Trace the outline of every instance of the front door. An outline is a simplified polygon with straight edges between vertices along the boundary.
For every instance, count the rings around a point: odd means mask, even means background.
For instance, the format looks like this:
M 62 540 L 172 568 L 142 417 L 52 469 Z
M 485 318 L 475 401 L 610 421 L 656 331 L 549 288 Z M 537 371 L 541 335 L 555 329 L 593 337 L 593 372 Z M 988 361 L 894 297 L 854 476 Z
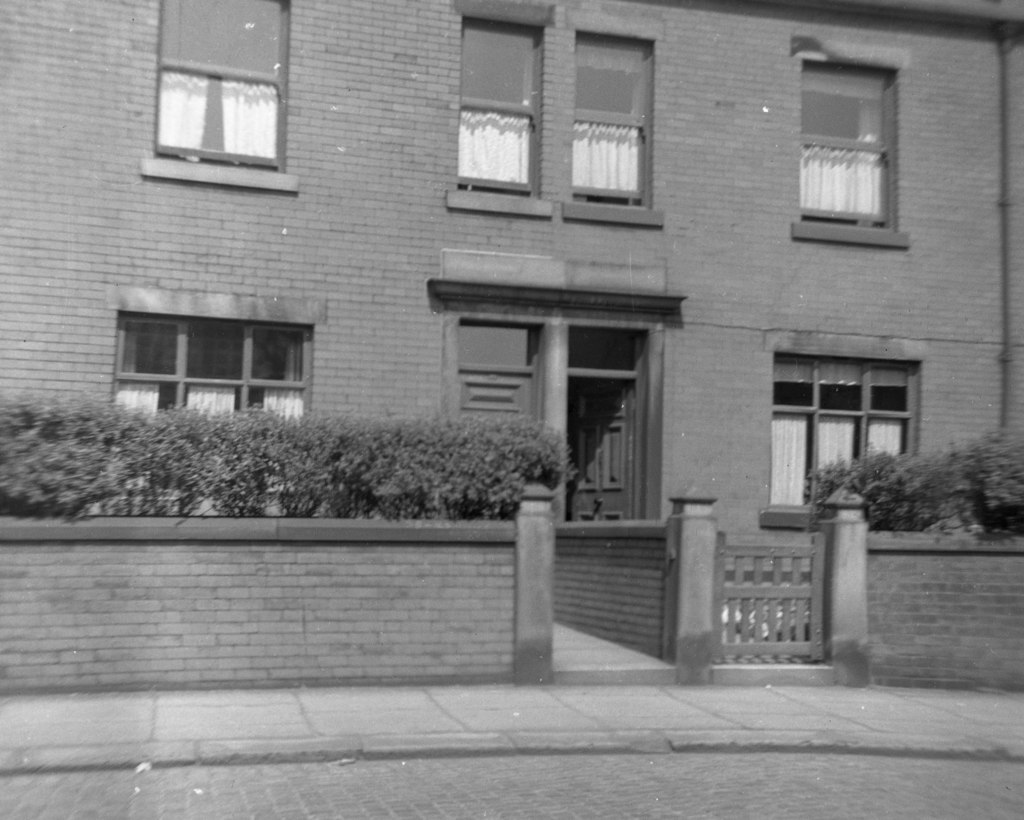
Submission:
M 615 520 L 633 517 L 631 493 L 633 465 L 634 411 L 634 380 L 578 377 L 569 379 L 568 435 L 572 460 L 578 474 L 568 486 L 567 509 L 572 520 Z

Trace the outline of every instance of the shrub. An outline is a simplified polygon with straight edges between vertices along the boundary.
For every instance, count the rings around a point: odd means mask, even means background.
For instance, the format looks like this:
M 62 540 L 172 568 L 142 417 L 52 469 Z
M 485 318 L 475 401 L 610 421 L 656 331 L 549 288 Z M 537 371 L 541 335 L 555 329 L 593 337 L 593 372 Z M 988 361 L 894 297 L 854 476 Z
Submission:
M 919 456 L 874 453 L 853 462 L 830 465 L 817 471 L 814 478 L 813 512 L 815 520 L 823 519 L 825 502 L 837 490 L 844 488 L 854 491 L 865 499 L 869 526 L 874 530 L 911 531 L 951 528 L 964 524 L 956 467 L 950 454 Z
M 1024 533 L 1024 438 L 1018 433 L 992 433 L 943 453 L 925 456 L 873 454 L 852 463 L 825 467 L 815 474 L 816 489 L 813 501 L 815 517 L 820 520 L 826 499 L 836 490 L 845 487 L 862 495 L 866 502 L 869 523 L 872 529 L 921 531 L 938 529 L 975 528 L 990 532 Z
M 960 472 L 961 494 L 975 521 L 986 531 L 1024 532 L 1024 435 L 1001 432 L 987 435 L 954 451 Z
M 185 410 L 173 410 L 150 416 L 135 415 L 139 422 L 112 455 L 123 481 L 118 492 L 101 504 L 97 512 L 117 515 L 186 516 L 197 514 L 210 497 L 215 474 L 214 463 L 215 420 L 197 412 Z
M 371 420 L 311 416 L 291 421 L 260 411 L 210 417 L 182 409 L 147 416 L 96 402 L 49 404 L 0 402 L 0 514 L 77 516 L 87 514 L 182 516 L 205 514 L 245 517 L 266 515 L 442 519 L 509 519 L 515 514 L 525 483 L 540 482 L 554 488 L 566 473 L 567 457 L 561 437 L 527 420 Z
M 116 495 L 126 478 L 114 454 L 136 431 L 140 423 L 138 418 L 106 403 L 89 400 L 41 401 L 17 399 L 0 402 L 0 512 L 17 515 L 75 516 L 83 514 L 92 506 Z
M 447 421 L 420 420 L 347 424 L 337 439 L 333 451 L 332 487 L 336 487 L 335 514 L 346 517 L 473 519 L 507 519 L 514 516 L 525 484 L 534 481 L 554 488 L 566 472 L 566 454 L 561 438 L 531 422 L 520 420 L 487 421 L 467 418 Z

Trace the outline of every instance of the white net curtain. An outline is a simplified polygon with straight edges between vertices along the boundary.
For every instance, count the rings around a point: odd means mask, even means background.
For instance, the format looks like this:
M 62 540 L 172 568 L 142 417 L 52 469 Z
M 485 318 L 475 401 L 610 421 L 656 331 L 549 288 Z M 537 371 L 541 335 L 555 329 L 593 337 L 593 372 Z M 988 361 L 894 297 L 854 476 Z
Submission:
M 529 171 L 531 120 L 529 116 L 487 111 L 462 110 L 460 120 L 458 173 L 461 178 L 480 179 L 525 184 L 529 182 Z
M 186 392 L 186 407 L 210 415 L 234 412 L 236 404 L 236 394 L 237 388 L 230 386 L 210 386 L 188 385 Z
M 805 210 L 848 213 L 881 219 L 883 210 L 883 198 L 884 162 L 880 153 L 871 151 L 833 148 L 817 145 L 804 145 L 801 166 L 801 207 Z
M 804 485 L 807 472 L 807 434 L 809 419 L 805 414 L 778 414 L 772 419 L 771 432 L 772 458 L 771 463 L 771 503 L 781 505 L 799 505 L 804 503 Z
M 229 81 L 214 83 L 209 78 L 180 72 L 165 71 L 161 74 L 159 143 L 164 146 L 196 150 L 207 147 L 233 154 L 273 159 L 277 153 L 278 100 L 276 87 L 270 84 Z M 211 89 L 219 89 L 223 128 L 222 145 L 204 147 Z
M 635 192 L 639 190 L 640 132 L 639 127 L 579 121 L 574 124 L 572 179 L 573 187 L 614 191 Z
M 264 396 L 263 409 L 286 418 L 297 418 L 303 414 L 303 394 L 301 390 L 280 388 L 266 388 Z
M 159 386 L 155 384 L 127 383 L 119 386 L 116 396 L 116 403 L 130 409 L 151 413 L 156 413 L 159 406 Z

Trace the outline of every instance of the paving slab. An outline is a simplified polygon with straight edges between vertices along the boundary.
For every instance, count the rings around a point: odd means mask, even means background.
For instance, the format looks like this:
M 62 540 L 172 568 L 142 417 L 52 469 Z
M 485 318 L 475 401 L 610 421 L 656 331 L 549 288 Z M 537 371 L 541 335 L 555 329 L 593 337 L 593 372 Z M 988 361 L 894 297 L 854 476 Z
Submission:
M 129 694 L 122 696 L 94 696 L 90 695 L 31 697 L 0 703 L 0 748 L 31 746 L 143 742 L 151 739 L 155 702 L 154 697 Z
M 647 689 L 620 692 L 618 687 L 603 687 L 568 692 L 556 691 L 556 697 L 566 705 L 597 722 L 604 727 L 621 729 L 716 728 L 728 728 L 737 726 L 734 721 L 711 714 L 707 711 L 677 700 L 658 690 Z
M 160 695 L 156 700 L 153 737 L 158 740 L 211 740 L 293 738 L 306 737 L 313 734 L 294 693 L 287 692 L 261 693 L 259 697 L 237 697 L 235 692 Z
M 298 700 L 308 723 L 314 732 L 321 735 L 354 734 L 421 734 L 437 732 L 463 732 L 468 728 L 446 712 L 427 692 L 420 690 L 401 690 L 394 692 L 374 689 L 370 690 L 309 690 L 298 693 Z

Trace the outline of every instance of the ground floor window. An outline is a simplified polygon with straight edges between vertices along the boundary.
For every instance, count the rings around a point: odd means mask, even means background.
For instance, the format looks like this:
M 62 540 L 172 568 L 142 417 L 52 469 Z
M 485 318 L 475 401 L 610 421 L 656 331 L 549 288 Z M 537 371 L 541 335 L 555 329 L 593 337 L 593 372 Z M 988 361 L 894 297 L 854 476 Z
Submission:
M 912 410 L 913 368 L 908 364 L 841 359 L 777 356 L 774 364 L 773 411 L 771 430 L 771 471 L 770 500 L 773 505 L 800 505 L 808 503 L 812 492 L 811 475 L 817 469 L 833 463 L 850 461 L 871 452 L 904 453 L 910 449 Z
M 213 414 L 259 407 L 290 418 L 302 415 L 307 400 L 311 331 L 302 327 L 203 319 L 125 315 L 119 318 L 117 370 L 115 396 L 119 404 L 152 412 L 173 407 L 186 407 Z

